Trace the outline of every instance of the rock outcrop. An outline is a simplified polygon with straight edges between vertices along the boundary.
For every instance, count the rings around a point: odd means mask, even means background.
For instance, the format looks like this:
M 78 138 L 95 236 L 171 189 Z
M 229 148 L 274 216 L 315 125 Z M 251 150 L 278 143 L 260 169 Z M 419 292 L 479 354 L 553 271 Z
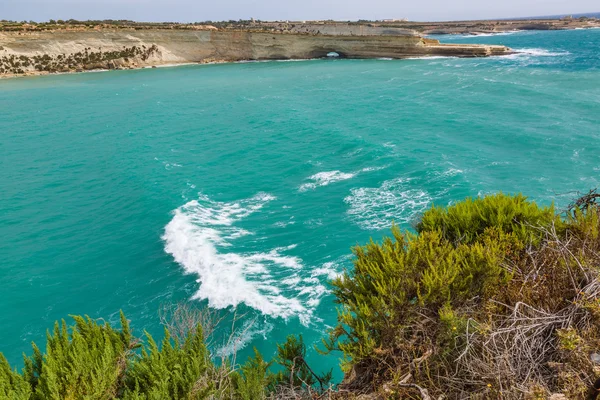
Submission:
M 0 32 L 0 76 L 50 72 L 63 72 L 103 68 L 108 69 L 135 68 L 165 64 L 196 63 L 223 61 L 292 59 L 303 59 L 325 57 L 332 52 L 338 53 L 340 57 L 355 58 L 402 58 L 424 56 L 482 57 L 507 54 L 511 52 L 507 47 L 482 45 L 453 45 L 441 44 L 437 41 L 410 34 L 380 35 L 369 34 L 359 35 L 339 35 L 284 33 L 274 33 L 261 31 L 201 30 L 144 30 L 105 29 L 101 30 L 75 31 L 62 30 L 38 32 Z
M 487 34 L 495 34 L 509 32 L 531 30 L 566 30 L 596 28 L 600 28 L 600 20 L 596 18 L 585 18 L 541 19 L 495 20 L 461 21 L 433 22 L 417 22 L 409 21 L 387 22 L 375 22 L 371 24 L 374 28 L 380 28 L 412 30 L 421 34 L 470 34 L 474 35 Z

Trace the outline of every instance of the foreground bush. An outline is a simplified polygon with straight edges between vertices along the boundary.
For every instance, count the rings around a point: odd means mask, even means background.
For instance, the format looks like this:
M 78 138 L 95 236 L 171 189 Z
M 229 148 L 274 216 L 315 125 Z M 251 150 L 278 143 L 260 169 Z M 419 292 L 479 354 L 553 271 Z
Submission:
M 476 398 L 547 398 L 552 394 L 560 393 L 571 399 L 586 398 L 600 371 L 592 362 L 591 353 L 600 352 L 600 273 L 599 207 L 593 202 L 580 204 L 562 218 L 557 216 L 552 207 L 542 208 L 522 197 L 499 194 L 482 198 L 470 199 L 447 208 L 433 208 L 426 212 L 417 226 L 418 234 L 402 233 L 394 227 L 392 237 L 355 249 L 355 267 L 334 282 L 334 293 L 341 306 L 338 325 L 325 343 L 328 350 L 340 349 L 343 353 L 346 379 L 342 386 L 351 390 L 369 389 L 385 398 L 436 398 L 442 395 L 453 399 Z
M 74 326 L 68 328 L 63 320 L 48 336 L 44 355 L 35 344 L 22 372 L 13 371 L 0 353 L 0 398 L 44 400 L 49 399 L 238 399 L 242 400 L 351 398 L 362 399 L 596 399 L 600 382 L 600 209 L 596 202 L 600 196 L 593 192 L 578 201 L 559 217 L 553 207 L 541 207 L 523 197 L 499 194 L 482 198 L 469 199 L 446 208 L 435 207 L 424 213 L 413 234 L 394 227 L 390 238 L 355 248 L 354 268 L 333 282 L 333 292 L 340 307 L 338 324 L 324 341 L 325 351 L 341 350 L 345 379 L 334 391 L 330 386 L 331 374 L 318 374 L 304 361 L 307 349 L 301 337 L 292 336 L 279 346 L 275 360 L 267 363 L 259 353 L 240 366 L 227 359 L 216 362 L 208 346 L 219 319 L 214 312 L 175 307 L 164 320 L 166 333 L 160 345 L 147 333 L 143 341 L 134 337 L 123 314 L 120 329 L 88 318 L 76 317 Z
M 144 344 L 131 335 L 129 323 L 121 313 L 121 330 L 116 329 L 107 323 L 100 323 L 87 317 L 74 317 L 75 324 L 69 328 L 64 321 L 56 324 L 53 332 L 48 334 L 45 355 L 33 344 L 33 356 L 25 358 L 25 366 L 21 374 L 12 369 L 0 352 L 0 399 L 22 400 L 105 399 L 142 400 L 184 399 L 189 400 L 212 399 L 260 400 L 275 397 L 277 392 L 310 393 L 312 383 L 328 384 L 330 374 L 323 376 L 313 374 L 304 361 L 305 347 L 302 338 L 290 337 L 286 343 L 280 346 L 276 360 L 280 365 L 278 374 L 270 372 L 268 363 L 258 353 L 245 364 L 240 366 L 230 365 L 226 359 L 217 366 L 206 346 L 201 325 L 196 325 L 193 331 L 188 331 L 182 340 L 172 337 L 167 328 L 160 347 L 148 333 Z M 288 383 L 291 377 L 293 384 Z

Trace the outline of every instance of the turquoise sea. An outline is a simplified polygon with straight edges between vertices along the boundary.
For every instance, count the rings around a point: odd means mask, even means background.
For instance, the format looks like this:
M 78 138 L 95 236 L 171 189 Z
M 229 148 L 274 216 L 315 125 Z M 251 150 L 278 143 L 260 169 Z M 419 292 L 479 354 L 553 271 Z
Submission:
M 308 344 L 317 343 L 337 317 L 327 281 L 352 265 L 350 247 L 387 234 L 393 220 L 405 229 L 431 204 L 445 205 L 467 197 L 500 191 L 521 192 L 540 202 L 564 207 L 580 192 L 598 186 L 600 179 L 600 29 L 556 32 L 527 32 L 484 37 L 444 37 L 445 41 L 504 44 L 520 51 L 515 55 L 490 59 L 330 60 L 226 64 L 53 76 L 0 81 L 0 349 L 14 365 L 19 365 L 21 352 L 30 352 L 30 341 L 43 343 L 46 329 L 56 320 L 80 313 L 117 322 L 119 309 L 124 309 L 139 336 L 144 330 L 161 337 L 158 310 L 164 303 L 187 302 L 210 306 L 231 318 L 233 306 L 238 308 L 240 335 L 235 347 L 246 357 L 254 345 L 269 358 L 289 333 L 301 333 Z M 323 368 L 337 366 L 337 357 L 323 358 L 311 350 L 310 358 Z M 225 354 L 232 349 L 215 343 L 216 349 Z

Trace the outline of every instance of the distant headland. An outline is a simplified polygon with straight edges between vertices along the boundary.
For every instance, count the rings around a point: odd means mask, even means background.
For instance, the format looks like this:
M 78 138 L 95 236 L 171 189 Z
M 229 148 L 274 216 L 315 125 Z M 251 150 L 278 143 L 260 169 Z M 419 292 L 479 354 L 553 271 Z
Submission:
M 464 44 L 444 44 L 424 36 L 431 34 L 485 34 L 521 30 L 550 30 L 600 27 L 600 20 L 588 17 L 565 17 L 558 19 L 543 19 L 441 22 L 416 22 L 398 20 L 343 22 L 329 21 L 269 21 L 246 20 L 219 22 L 209 21 L 191 24 L 171 23 L 145 23 L 129 21 L 101 21 L 51 20 L 45 23 L 0 21 L 0 77 L 54 73 L 80 72 L 97 69 L 130 69 L 173 64 L 229 62 L 249 60 L 277 60 L 322 58 L 332 54 L 347 58 L 401 58 L 436 56 L 471 57 L 483 57 L 512 54 L 512 50 L 504 46 Z

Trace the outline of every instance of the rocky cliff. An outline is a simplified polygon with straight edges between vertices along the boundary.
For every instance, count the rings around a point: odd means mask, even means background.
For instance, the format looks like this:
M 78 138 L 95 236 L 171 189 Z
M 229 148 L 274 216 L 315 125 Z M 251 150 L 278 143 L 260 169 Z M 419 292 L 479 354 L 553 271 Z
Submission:
M 465 45 L 445 45 L 436 40 L 425 39 L 416 35 L 335 35 L 262 32 L 258 31 L 204 30 L 145 30 L 104 29 L 100 30 L 73 31 L 63 30 L 36 32 L 0 32 L 0 76 L 50 72 L 64 72 L 104 68 L 108 69 L 131 68 L 169 64 L 226 61 L 290 59 L 301 59 L 325 57 L 329 52 L 337 52 L 341 57 L 356 58 L 400 58 L 438 55 L 464 57 L 480 57 L 509 54 L 511 50 L 503 46 Z
M 367 25 L 374 27 L 372 29 L 397 29 L 412 30 L 421 34 L 471 34 L 475 35 L 482 34 L 491 34 L 515 31 L 534 30 L 566 30 L 596 28 L 600 28 L 600 20 L 595 18 L 584 18 L 542 19 L 498 20 L 460 21 L 438 22 L 417 22 L 409 21 L 387 22 L 375 22 Z

